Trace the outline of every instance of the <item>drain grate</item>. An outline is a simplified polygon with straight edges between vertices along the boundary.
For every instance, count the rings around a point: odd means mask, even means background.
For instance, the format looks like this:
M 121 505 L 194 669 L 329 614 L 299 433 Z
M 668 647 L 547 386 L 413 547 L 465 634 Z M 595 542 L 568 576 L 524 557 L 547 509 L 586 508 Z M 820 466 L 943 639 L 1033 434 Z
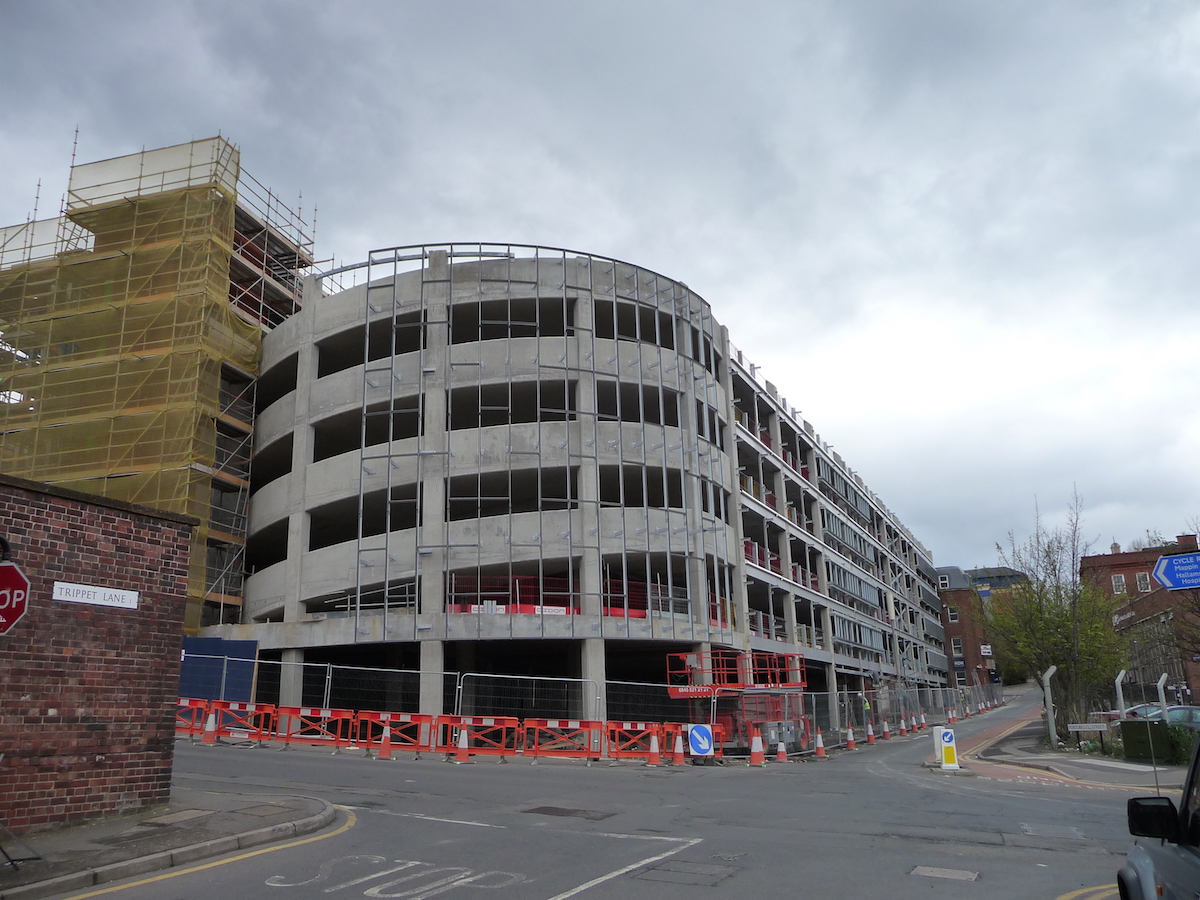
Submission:
M 599 811 L 543 806 L 525 810 L 526 813 L 551 816 L 583 818 L 592 821 L 599 821 L 611 817 L 615 813 L 604 813 Z
M 677 860 L 669 860 L 640 873 L 634 877 L 643 880 L 684 885 L 713 886 L 740 870 L 736 867 L 719 865 L 694 863 Z

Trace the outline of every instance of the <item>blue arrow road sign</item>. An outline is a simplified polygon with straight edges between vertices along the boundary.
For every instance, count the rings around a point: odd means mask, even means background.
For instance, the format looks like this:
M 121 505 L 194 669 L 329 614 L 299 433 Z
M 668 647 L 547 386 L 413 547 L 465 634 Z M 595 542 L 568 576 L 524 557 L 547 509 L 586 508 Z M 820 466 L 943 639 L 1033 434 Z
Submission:
M 1200 588 L 1200 553 L 1187 553 L 1160 557 L 1153 571 L 1154 578 L 1169 590 L 1176 590 Z
M 691 756 L 712 756 L 714 751 L 712 727 L 706 724 L 691 724 L 688 730 L 688 737 Z

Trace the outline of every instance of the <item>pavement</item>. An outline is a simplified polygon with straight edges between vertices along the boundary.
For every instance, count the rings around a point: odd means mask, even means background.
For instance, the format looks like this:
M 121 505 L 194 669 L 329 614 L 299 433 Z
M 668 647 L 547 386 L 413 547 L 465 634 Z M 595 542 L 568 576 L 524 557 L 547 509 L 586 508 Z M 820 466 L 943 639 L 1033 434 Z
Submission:
M 322 799 L 292 795 L 209 792 L 174 785 L 167 806 L 125 814 L 90 823 L 13 838 L 0 829 L 0 846 L 12 857 L 33 856 L 12 866 L 0 859 L 0 900 L 33 900 L 188 864 L 207 858 L 285 840 L 324 829 L 335 821 L 337 810 Z M 1012 705 L 985 714 L 997 722 L 958 743 L 964 774 L 995 775 L 996 771 L 1034 770 L 1067 783 L 1148 793 L 1181 788 L 1187 767 L 1143 765 L 1066 748 L 1052 753 L 1045 744 L 1045 726 L 1034 696 L 1017 688 Z
M 960 752 L 966 764 L 977 768 L 991 764 L 1035 770 L 1056 775 L 1064 779 L 1098 787 L 1121 788 L 1151 792 L 1181 789 L 1187 772 L 1187 766 L 1152 765 L 1116 759 L 1097 752 L 1082 751 L 1071 745 L 1053 752 L 1047 746 L 1045 721 L 1035 707 L 1032 717 L 1028 712 L 1016 721 L 1010 720 L 991 727 L 965 743 Z
M 79 825 L 13 838 L 0 831 L 0 845 L 14 859 L 35 854 L 39 857 L 8 866 L 0 855 L 0 900 L 29 900 L 92 887 L 302 835 L 323 829 L 334 821 L 337 810 L 324 800 L 308 797 L 200 791 L 173 785 L 168 805 Z

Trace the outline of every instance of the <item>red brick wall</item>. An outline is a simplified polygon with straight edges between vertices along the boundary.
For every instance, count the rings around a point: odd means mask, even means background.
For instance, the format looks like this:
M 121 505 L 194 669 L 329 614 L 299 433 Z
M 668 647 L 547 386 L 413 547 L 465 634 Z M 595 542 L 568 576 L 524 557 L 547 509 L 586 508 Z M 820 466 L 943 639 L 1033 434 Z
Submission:
M 31 582 L 28 612 L 0 641 L 0 821 L 19 834 L 165 802 L 169 796 L 174 740 L 174 707 L 177 694 L 192 520 L 0 475 L 0 533 L 11 545 L 13 558 Z M 139 592 L 137 610 L 51 600 L 55 580 Z

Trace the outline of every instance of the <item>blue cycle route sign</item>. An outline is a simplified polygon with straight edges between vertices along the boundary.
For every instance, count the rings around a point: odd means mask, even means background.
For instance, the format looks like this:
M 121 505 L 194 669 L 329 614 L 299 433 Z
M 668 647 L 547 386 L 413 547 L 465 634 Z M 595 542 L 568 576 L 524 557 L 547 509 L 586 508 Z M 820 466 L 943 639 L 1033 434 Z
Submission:
M 688 729 L 688 741 L 691 755 L 699 757 L 714 755 L 714 747 L 712 727 L 706 724 L 691 724 Z
M 1154 578 L 1169 590 L 1179 590 L 1200 588 L 1200 552 L 1160 557 L 1153 571 Z

